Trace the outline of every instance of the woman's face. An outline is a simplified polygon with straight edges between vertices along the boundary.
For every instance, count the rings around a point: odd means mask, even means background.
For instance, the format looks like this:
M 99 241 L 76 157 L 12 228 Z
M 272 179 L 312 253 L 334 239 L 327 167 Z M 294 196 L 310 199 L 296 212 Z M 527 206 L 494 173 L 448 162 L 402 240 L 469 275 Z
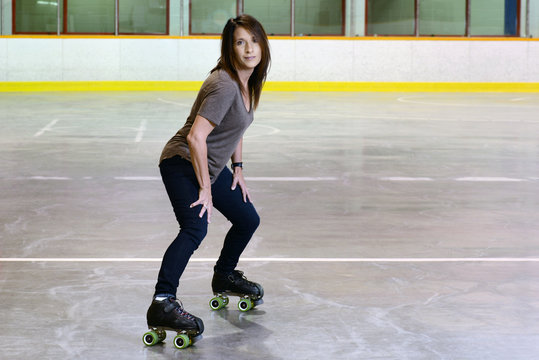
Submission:
M 244 28 L 239 26 L 234 32 L 234 50 L 237 62 L 240 68 L 236 70 L 253 70 L 261 62 L 261 48 L 259 43 L 255 36 Z

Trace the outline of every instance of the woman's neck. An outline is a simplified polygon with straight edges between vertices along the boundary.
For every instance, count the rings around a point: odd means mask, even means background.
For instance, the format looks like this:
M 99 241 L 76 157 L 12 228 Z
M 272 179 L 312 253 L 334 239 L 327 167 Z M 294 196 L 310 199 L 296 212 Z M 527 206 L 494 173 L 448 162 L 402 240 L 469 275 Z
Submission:
M 250 70 L 239 70 L 237 71 L 238 77 L 243 88 L 246 90 L 248 89 L 248 82 L 250 77 L 253 72 L 253 69 L 248 69 Z

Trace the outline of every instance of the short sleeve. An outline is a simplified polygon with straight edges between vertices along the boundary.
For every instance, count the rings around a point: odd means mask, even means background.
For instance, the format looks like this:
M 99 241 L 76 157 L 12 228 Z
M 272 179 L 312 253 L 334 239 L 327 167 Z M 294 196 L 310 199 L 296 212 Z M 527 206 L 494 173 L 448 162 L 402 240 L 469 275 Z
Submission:
M 231 107 L 238 92 L 236 84 L 231 79 L 228 81 L 219 77 L 215 82 L 210 84 L 206 87 L 204 96 L 198 111 L 198 115 L 202 116 L 217 126 L 219 125 Z

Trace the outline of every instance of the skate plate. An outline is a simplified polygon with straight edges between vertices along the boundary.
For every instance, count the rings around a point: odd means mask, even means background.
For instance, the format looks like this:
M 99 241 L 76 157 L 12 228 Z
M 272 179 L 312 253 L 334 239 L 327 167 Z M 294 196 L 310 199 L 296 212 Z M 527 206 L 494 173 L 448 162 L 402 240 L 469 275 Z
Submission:
M 192 332 L 188 332 L 183 330 L 179 330 L 166 327 L 154 327 L 150 326 L 149 331 L 144 334 L 142 339 L 144 344 L 147 346 L 153 346 L 158 344 L 164 341 L 166 337 L 166 330 L 173 331 L 177 333 L 173 341 L 174 345 L 177 349 L 184 349 L 202 339 L 202 334 L 197 334 Z
M 229 304 L 229 296 L 236 296 L 241 297 L 237 305 L 238 309 L 242 312 L 247 312 L 255 307 L 264 303 L 263 299 L 256 296 L 251 295 L 247 294 L 229 293 L 214 293 L 215 297 L 211 298 L 209 302 L 210 308 L 213 310 L 217 310 L 221 309 L 225 307 Z

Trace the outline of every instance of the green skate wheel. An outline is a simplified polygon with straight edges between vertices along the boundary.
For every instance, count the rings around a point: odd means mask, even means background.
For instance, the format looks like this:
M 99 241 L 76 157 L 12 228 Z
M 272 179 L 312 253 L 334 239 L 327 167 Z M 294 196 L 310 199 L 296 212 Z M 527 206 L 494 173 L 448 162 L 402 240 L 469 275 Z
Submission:
M 188 347 L 191 343 L 189 336 L 186 334 L 178 334 L 174 339 L 174 346 L 178 349 L 184 349 Z
M 210 300 L 209 304 L 212 310 L 218 310 L 226 306 L 225 301 L 220 297 L 215 297 Z
M 223 297 L 224 304 L 226 307 L 229 303 L 229 298 L 227 297 Z
M 243 298 L 245 299 L 241 299 L 238 303 L 238 309 L 242 312 L 246 312 L 253 308 L 253 306 L 252 302 L 250 298 Z
M 158 343 L 164 339 L 164 338 L 161 339 L 157 332 L 152 330 L 147 332 L 143 335 L 143 343 L 147 346 L 152 346 Z

